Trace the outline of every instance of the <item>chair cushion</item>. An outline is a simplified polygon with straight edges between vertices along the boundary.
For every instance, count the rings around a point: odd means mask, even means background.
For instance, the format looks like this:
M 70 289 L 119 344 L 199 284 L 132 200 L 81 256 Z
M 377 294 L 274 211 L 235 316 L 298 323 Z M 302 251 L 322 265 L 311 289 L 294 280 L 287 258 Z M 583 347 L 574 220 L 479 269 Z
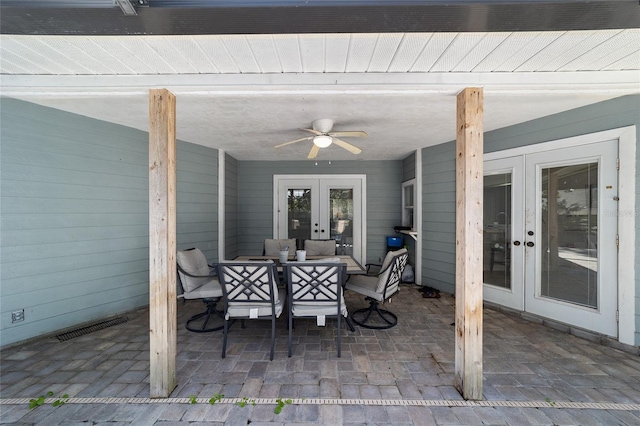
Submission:
M 223 295 L 221 286 L 218 280 L 214 278 L 205 283 L 205 284 L 190 292 L 185 292 L 183 296 L 186 299 L 218 298 L 221 298 Z
M 237 317 L 249 317 L 252 309 L 258 308 L 258 317 L 270 316 L 272 312 L 270 303 L 235 302 L 230 303 L 227 310 L 226 319 Z M 286 302 L 286 292 L 282 291 L 281 292 L 274 294 L 275 302 L 274 306 L 276 318 L 280 316 L 283 310 L 283 308 Z
M 291 311 L 294 317 L 313 317 L 322 315 L 327 316 L 333 316 L 337 315 L 335 302 L 334 304 L 327 304 L 327 306 L 323 306 L 316 303 L 312 305 L 306 304 L 303 302 L 294 302 Z M 344 317 L 348 317 L 348 312 L 346 304 L 343 298 L 341 305 L 341 312 Z
M 306 251 L 306 256 L 330 256 L 336 254 L 336 240 L 305 240 L 304 247 Z
M 206 284 L 211 281 L 211 275 L 210 268 L 204 255 L 201 250 L 194 248 L 194 249 L 182 251 L 177 251 L 176 259 L 179 266 L 187 273 L 193 275 L 201 276 L 202 278 L 191 277 L 181 272 L 179 272 L 181 282 L 185 293 L 191 292 Z
M 296 239 L 295 238 L 291 239 L 265 239 L 264 244 L 264 254 L 267 256 L 278 256 L 280 251 L 288 248 L 290 254 L 293 255 L 296 250 Z
M 364 275 L 353 275 L 347 282 L 345 287 L 347 290 L 351 290 L 363 295 L 370 297 L 378 301 L 383 301 L 382 292 L 377 292 L 376 289 L 378 285 L 378 278 Z

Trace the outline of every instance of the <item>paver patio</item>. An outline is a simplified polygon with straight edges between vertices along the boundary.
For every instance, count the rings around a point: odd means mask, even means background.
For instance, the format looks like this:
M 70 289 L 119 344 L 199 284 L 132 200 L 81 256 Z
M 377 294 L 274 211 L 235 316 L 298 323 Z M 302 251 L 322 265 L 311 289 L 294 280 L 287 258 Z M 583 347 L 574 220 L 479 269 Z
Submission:
M 152 424 L 361 424 L 516 425 L 539 424 L 594 425 L 640 425 L 640 357 L 635 353 L 605 345 L 489 308 L 484 309 L 484 401 L 465 401 L 454 388 L 454 297 L 443 293 L 441 298 L 424 298 L 415 285 L 405 285 L 387 308 L 399 315 L 399 326 L 388 330 L 369 330 L 356 326 L 356 331 L 342 330 L 342 358 L 336 358 L 334 322 L 318 328 L 313 320 L 296 320 L 293 357 L 287 358 L 287 324 L 284 315 L 278 320 L 275 359 L 269 362 L 270 321 L 247 321 L 245 330 L 237 322 L 231 329 L 226 359 L 221 359 L 221 332 L 197 334 L 184 329 L 185 319 L 204 307 L 200 301 L 179 302 L 177 376 L 178 385 L 168 399 L 149 400 L 149 360 L 148 309 L 126 313 L 126 322 L 61 342 L 51 335 L 0 351 L 0 423 L 56 425 L 83 424 L 135 425 Z M 347 291 L 345 295 L 350 311 L 367 305 L 361 296 Z M 45 404 L 30 411 L 29 400 L 53 391 L 53 395 Z M 55 407 L 51 403 L 68 393 L 68 403 Z M 219 395 L 225 396 L 211 405 L 208 400 Z M 275 412 L 280 399 L 284 404 L 279 414 Z

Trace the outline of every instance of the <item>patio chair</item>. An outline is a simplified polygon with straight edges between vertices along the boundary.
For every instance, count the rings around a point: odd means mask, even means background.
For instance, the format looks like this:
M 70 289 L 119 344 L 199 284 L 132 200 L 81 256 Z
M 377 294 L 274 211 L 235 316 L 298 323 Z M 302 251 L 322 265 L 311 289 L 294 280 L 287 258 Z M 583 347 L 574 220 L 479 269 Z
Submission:
M 278 281 L 275 263 L 270 261 L 228 261 L 220 262 L 218 266 L 218 272 L 224 296 L 224 324 L 222 358 L 226 356 L 228 328 L 231 319 L 240 318 L 244 329 L 244 319 L 270 319 L 272 323 L 270 361 L 274 358 L 275 335 L 275 321 L 282 313 L 285 303 L 286 292 L 278 290 Z
M 307 256 L 331 256 L 336 254 L 336 250 L 337 246 L 336 241 L 337 240 L 332 239 L 328 240 L 304 240 L 304 248 Z
M 380 271 L 377 277 L 373 276 L 361 275 L 352 276 L 346 284 L 345 288 L 364 295 L 366 300 L 370 301 L 370 306 L 367 308 L 359 309 L 352 313 L 351 318 L 354 322 L 362 327 L 372 329 L 387 329 L 393 327 L 397 324 L 397 316 L 390 311 L 379 308 L 379 302 L 382 304 L 399 290 L 399 286 L 404 268 L 408 259 L 408 254 L 407 249 L 403 249 L 388 252 L 384 260 Z
M 325 259 L 321 261 L 293 262 L 284 265 L 288 286 L 289 331 L 288 348 L 288 356 L 292 357 L 292 331 L 294 323 L 294 318 L 315 318 L 319 326 L 324 326 L 326 318 L 337 318 L 337 356 L 341 357 L 341 321 L 342 317 L 348 318 L 348 312 L 343 296 L 343 287 L 346 274 L 346 264 L 339 263 L 339 258 L 335 259 Z
M 268 256 L 278 256 L 280 251 L 288 248 L 290 254 L 295 254 L 297 247 L 297 242 L 295 238 L 290 239 L 265 239 L 264 242 L 263 255 Z
M 189 318 L 186 323 L 187 330 L 194 332 L 210 332 L 223 329 L 223 325 L 219 325 L 208 327 L 210 321 L 212 316 L 217 316 L 223 319 L 223 313 L 216 308 L 217 304 L 223 296 L 221 285 L 215 277 L 215 267 L 208 265 L 206 258 L 199 248 L 191 248 L 183 251 L 178 251 L 176 256 L 178 273 L 177 276 L 183 292 L 181 296 L 184 300 L 202 299 L 206 306 L 206 310 Z

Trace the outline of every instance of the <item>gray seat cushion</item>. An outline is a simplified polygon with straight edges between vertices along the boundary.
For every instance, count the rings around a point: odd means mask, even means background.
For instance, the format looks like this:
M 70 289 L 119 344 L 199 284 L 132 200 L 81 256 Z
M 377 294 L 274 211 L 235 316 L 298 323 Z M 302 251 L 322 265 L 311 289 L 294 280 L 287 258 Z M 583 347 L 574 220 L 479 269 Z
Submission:
M 185 292 L 182 296 L 186 299 L 218 298 L 222 298 L 223 294 L 221 286 L 218 280 L 214 278 L 212 279 L 191 292 Z
M 234 302 L 228 306 L 226 319 L 237 317 L 250 317 L 251 311 L 253 309 L 257 309 L 257 317 L 271 316 L 271 303 Z M 281 291 L 274 295 L 276 298 L 274 307 L 276 317 L 280 317 L 286 302 L 286 292 Z
M 291 255 L 295 254 L 296 248 L 296 239 L 294 238 L 292 239 L 265 239 L 264 244 L 264 254 L 267 256 L 278 256 L 280 251 L 288 247 L 289 254 Z
M 351 290 L 379 301 L 383 301 L 383 297 L 381 292 L 376 291 L 378 284 L 378 278 L 369 276 L 361 275 L 353 275 L 347 282 L 345 287 L 347 290 Z
M 305 240 L 304 246 L 307 256 L 330 256 L 336 254 L 336 240 Z

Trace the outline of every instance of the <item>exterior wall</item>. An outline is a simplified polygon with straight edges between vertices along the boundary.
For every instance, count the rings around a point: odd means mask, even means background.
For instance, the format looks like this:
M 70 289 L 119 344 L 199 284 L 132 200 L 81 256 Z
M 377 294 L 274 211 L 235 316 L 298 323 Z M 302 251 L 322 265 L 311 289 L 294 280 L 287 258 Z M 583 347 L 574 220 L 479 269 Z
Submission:
M 394 234 L 393 227 L 401 222 L 401 195 L 402 161 L 340 161 L 329 164 L 320 161 L 317 167 L 308 161 L 270 162 L 238 161 L 238 223 L 243 225 L 238 237 L 238 252 L 249 254 L 262 254 L 264 239 L 273 237 L 273 175 L 278 174 L 367 174 L 367 230 L 367 262 L 378 263 L 379 257 L 383 257 L 386 251 L 386 236 Z
M 407 157 L 403 161 L 403 175 L 402 182 L 405 182 L 415 178 L 416 176 L 416 169 L 415 165 L 416 157 L 415 153 Z
M 453 293 L 455 286 L 455 141 L 423 149 L 423 264 L 422 271 L 423 283 Z M 635 124 L 638 132 L 637 140 L 640 140 L 640 94 L 618 98 L 493 131 L 486 133 L 484 138 L 485 152 L 492 152 L 628 126 Z M 640 211 L 640 167 L 636 168 L 636 212 Z M 636 260 L 636 306 L 640 306 L 640 269 Z M 640 216 L 636 214 L 636 250 L 640 250 Z M 640 330 L 640 308 L 636 308 L 636 330 Z M 640 344 L 640 334 L 636 333 L 636 345 Z M 636 150 L 636 155 L 640 157 L 640 150 Z
M 149 277 L 148 212 L 148 133 L 12 99 L 2 98 L 0 104 L 2 126 L 0 132 L 0 216 L 1 220 L 0 249 L 0 346 L 122 313 L 148 304 Z M 178 146 L 178 247 L 211 244 L 211 249 L 204 248 L 214 262 L 217 255 L 217 200 L 217 150 L 180 142 Z M 12 324 L 10 312 L 24 309 L 25 321 Z
M 233 259 L 239 254 L 238 249 L 238 164 L 237 160 L 226 154 L 225 161 L 225 259 Z
M 456 223 L 455 211 L 456 203 L 455 142 L 450 142 L 423 149 L 422 160 L 422 209 L 423 213 L 422 228 L 422 285 L 434 287 L 449 293 L 455 293 L 455 237 Z
M 218 151 L 213 149 L 184 142 L 178 142 L 177 149 L 177 246 L 179 250 L 194 247 L 201 249 L 210 263 L 218 261 L 218 167 Z M 143 137 L 148 138 L 146 132 Z

